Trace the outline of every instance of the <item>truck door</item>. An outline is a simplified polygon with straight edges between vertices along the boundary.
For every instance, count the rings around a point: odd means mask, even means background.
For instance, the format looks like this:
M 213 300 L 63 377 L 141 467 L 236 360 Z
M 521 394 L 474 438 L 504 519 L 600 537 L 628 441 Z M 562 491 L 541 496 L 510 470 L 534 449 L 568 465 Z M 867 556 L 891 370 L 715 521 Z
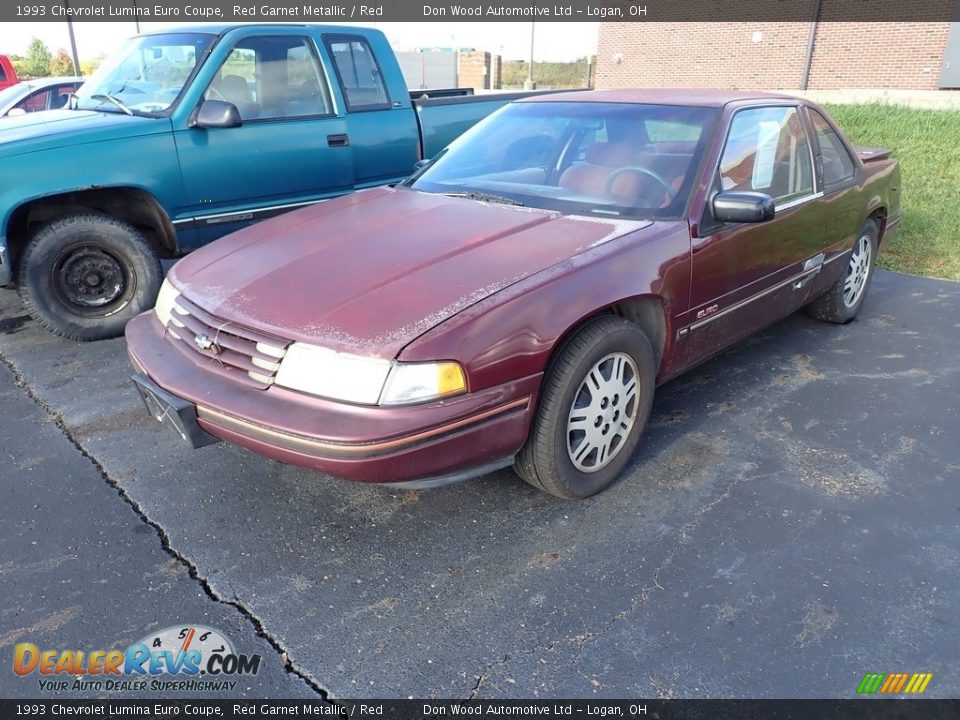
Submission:
M 303 28 L 274 28 L 242 35 L 236 40 L 203 92 L 203 100 L 228 100 L 238 108 L 243 125 L 229 128 L 197 128 L 188 123 L 174 132 L 189 206 L 177 215 L 192 217 L 201 242 L 298 205 L 349 192 L 353 187 L 352 149 L 346 140 L 347 122 L 338 110 L 315 43 Z
M 733 114 L 714 179 L 716 193 L 724 190 L 755 191 L 773 196 L 777 215 L 767 222 L 736 224 L 714 222 L 708 203 L 697 235 L 692 241 L 691 289 L 689 311 L 680 318 L 681 344 L 691 349 L 689 360 L 713 353 L 797 308 L 806 295 L 807 286 L 824 259 L 824 233 L 822 194 L 816 184 L 812 147 L 803 119 L 796 106 L 748 107 Z
M 354 181 L 357 188 L 398 181 L 411 174 L 418 159 L 420 142 L 418 125 L 408 92 L 398 97 L 396 83 L 388 83 L 384 73 L 384 64 L 389 61 L 399 77 L 400 71 L 393 57 L 378 57 L 367 38 L 350 34 L 324 34 L 323 39 L 325 48 L 332 62 L 340 92 L 347 110 L 346 120 L 350 143 L 353 148 Z

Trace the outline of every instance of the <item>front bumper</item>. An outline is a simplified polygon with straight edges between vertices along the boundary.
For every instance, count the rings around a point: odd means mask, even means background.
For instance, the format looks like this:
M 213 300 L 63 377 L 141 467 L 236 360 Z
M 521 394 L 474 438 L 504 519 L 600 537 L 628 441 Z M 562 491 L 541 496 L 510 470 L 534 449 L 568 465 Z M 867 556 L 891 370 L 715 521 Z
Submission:
M 461 479 L 508 464 L 526 440 L 540 374 L 444 401 L 403 408 L 362 407 L 325 400 L 275 386 L 265 390 L 251 388 L 207 370 L 166 338 L 164 329 L 151 311 L 131 320 L 126 329 L 129 356 L 135 368 L 161 391 L 193 407 L 197 426 L 209 434 L 271 458 L 359 482 L 418 484 L 426 486 Z
M 9 252 L 7 248 L 5 239 L 0 236 L 0 287 L 11 285 L 13 284 L 13 276 Z

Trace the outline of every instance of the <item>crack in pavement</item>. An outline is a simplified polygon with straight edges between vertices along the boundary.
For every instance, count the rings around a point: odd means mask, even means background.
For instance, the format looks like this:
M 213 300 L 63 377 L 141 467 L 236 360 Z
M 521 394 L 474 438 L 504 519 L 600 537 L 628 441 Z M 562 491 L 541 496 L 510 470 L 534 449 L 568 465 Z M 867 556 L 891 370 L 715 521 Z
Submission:
M 81 455 L 91 463 L 101 477 L 135 513 L 141 521 L 154 529 L 165 552 L 187 569 L 189 577 L 199 584 L 208 598 L 215 602 L 233 607 L 250 622 L 256 634 L 267 642 L 277 653 L 286 672 L 296 676 L 306 685 L 320 696 L 321 700 L 338 709 L 340 718 L 349 718 L 347 707 L 331 696 L 331 692 L 314 679 L 308 672 L 297 667 L 280 641 L 269 634 L 260 619 L 236 597 L 229 599 L 216 592 L 207 579 L 200 575 L 198 568 L 185 556 L 174 548 L 167 533 L 161 525 L 150 518 L 144 510 L 108 472 L 101 462 L 89 452 L 74 435 L 61 414 L 52 409 L 35 391 L 24 376 L 12 361 L 0 351 L 0 362 L 11 372 L 15 383 L 47 416 Z

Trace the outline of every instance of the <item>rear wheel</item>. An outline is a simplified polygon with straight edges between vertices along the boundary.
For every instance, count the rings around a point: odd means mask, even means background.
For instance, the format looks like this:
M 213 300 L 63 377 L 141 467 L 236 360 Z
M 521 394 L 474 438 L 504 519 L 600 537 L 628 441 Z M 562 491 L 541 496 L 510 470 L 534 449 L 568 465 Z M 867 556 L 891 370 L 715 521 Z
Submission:
M 153 306 L 162 280 L 162 269 L 155 251 L 140 231 L 127 222 L 102 214 L 92 212 L 67 216 L 43 225 L 31 238 L 19 260 L 18 287 L 28 312 L 41 325 L 59 335 L 76 340 L 95 340 L 121 335 L 128 319 Z
M 604 490 L 615 482 L 630 460 L 649 416 L 653 398 L 656 369 L 653 350 L 647 337 L 636 325 L 619 317 L 603 316 L 592 321 L 577 333 L 561 351 L 545 379 L 540 401 L 530 434 L 515 463 L 515 471 L 531 485 L 556 496 L 569 499 L 583 499 Z
M 857 240 L 850 253 L 844 273 L 825 293 L 805 307 L 806 314 L 823 321 L 841 324 L 852 321 L 858 314 L 862 306 L 872 279 L 878 246 L 878 229 L 875 220 L 868 220 L 860 229 Z

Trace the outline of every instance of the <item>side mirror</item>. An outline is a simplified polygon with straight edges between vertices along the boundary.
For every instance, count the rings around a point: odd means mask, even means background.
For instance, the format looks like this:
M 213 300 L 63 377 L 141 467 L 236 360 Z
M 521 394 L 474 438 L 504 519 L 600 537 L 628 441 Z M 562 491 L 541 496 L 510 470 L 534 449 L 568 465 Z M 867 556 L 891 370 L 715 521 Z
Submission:
M 242 119 L 238 109 L 233 103 L 217 100 L 205 100 L 200 106 L 191 127 L 208 128 L 230 128 L 242 126 Z
M 712 203 L 713 216 L 715 220 L 722 222 L 739 223 L 755 223 L 767 221 L 773 219 L 775 215 L 775 205 L 772 197 L 763 193 L 748 191 L 728 191 L 716 194 L 713 198 Z
M 16 107 L 8 111 L 7 116 L 13 117 L 14 116 L 19 116 L 27 114 L 27 112 L 24 108 Z

